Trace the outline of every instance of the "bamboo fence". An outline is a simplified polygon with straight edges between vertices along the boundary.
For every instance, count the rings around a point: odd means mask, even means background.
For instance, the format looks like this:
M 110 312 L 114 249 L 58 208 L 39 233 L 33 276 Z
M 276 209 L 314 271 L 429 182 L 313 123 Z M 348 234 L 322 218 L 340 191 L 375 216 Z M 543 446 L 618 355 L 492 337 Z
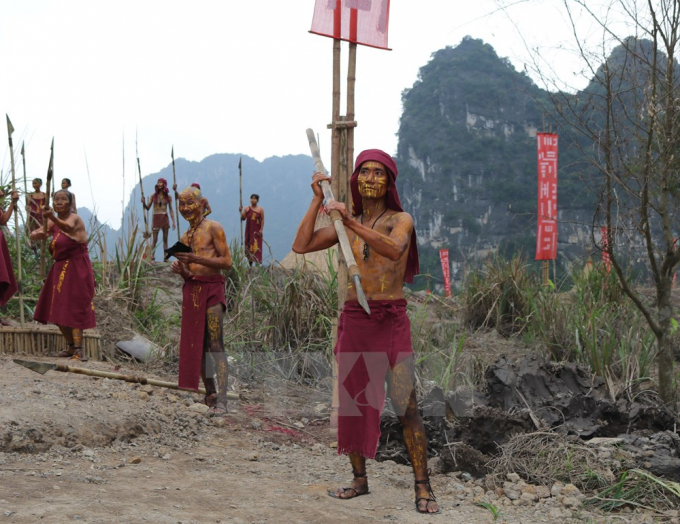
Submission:
M 17 354 L 41 356 L 48 356 L 67 349 L 65 340 L 58 328 L 50 326 L 34 326 L 26 327 L 0 326 L 0 353 L 7 354 Z M 95 360 L 102 360 L 100 344 L 100 334 L 86 329 L 83 333 L 83 349 L 88 358 Z

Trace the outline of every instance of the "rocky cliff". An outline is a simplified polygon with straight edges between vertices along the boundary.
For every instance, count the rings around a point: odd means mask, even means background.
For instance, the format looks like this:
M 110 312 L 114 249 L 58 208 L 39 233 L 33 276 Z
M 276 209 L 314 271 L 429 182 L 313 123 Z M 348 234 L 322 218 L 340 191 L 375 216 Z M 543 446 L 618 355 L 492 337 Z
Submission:
M 413 215 L 419 240 L 422 272 L 441 276 L 438 248 L 450 248 L 453 279 L 460 279 L 466 263 L 500 250 L 508 255 L 520 252 L 532 259 L 535 252 L 537 181 L 536 133 L 541 130 L 549 131 L 552 120 L 548 93 L 536 86 L 526 74 L 516 71 L 507 59 L 500 58 L 491 46 L 467 36 L 458 46 L 445 48 L 433 54 L 431 61 L 421 69 L 417 83 L 402 93 L 403 109 L 399 132 L 398 158 L 400 169 L 400 188 L 407 211 Z M 578 258 L 593 248 L 589 246 L 593 197 L 579 180 L 578 155 L 565 140 L 561 140 L 558 182 L 558 263 Z

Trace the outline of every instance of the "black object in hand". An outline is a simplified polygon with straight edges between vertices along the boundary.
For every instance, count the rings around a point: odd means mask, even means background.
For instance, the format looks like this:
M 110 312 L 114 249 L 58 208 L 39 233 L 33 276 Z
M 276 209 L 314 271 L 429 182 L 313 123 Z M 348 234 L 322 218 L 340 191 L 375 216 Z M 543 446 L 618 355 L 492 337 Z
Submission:
M 163 251 L 166 253 L 166 258 L 173 256 L 177 253 L 191 253 L 192 251 L 190 247 L 180 242 L 176 242 L 173 246 Z

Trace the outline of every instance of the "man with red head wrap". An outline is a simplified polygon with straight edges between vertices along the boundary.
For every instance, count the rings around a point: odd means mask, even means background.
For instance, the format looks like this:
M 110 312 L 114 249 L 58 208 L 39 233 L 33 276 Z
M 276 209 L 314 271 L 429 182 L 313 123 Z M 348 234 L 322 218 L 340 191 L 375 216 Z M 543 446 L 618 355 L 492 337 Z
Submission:
M 362 279 L 362 283 L 371 311 L 369 316 L 358 303 L 356 291 L 350 283 L 338 326 L 338 340 L 334 351 L 338 363 L 339 381 L 338 452 L 349 455 L 354 475 L 352 486 L 328 492 L 335 498 L 348 499 L 367 494 L 366 458 L 375 458 L 380 432 L 380 416 L 384 405 L 386 379 L 393 407 L 403 427 L 405 445 L 414 470 L 417 511 L 421 513 L 438 513 L 439 508 L 431 489 L 427 467 L 427 438 L 415 395 L 414 357 L 410 337 L 410 327 L 403 295 L 403 282 L 412 282 L 419 269 L 416 239 L 412 217 L 403 211 L 396 186 L 397 165 L 389 155 L 379 150 L 366 150 L 358 156 L 350 184 L 353 200 L 353 216 L 349 215 L 344 203 L 328 202 L 327 211 L 334 209 L 340 211 Z M 312 176 L 313 201 L 299 227 L 292 250 L 301 254 L 330 248 L 339 241 L 333 226 L 314 230 L 315 220 L 324 200 L 319 182 L 330 179 L 320 172 Z
M 142 203 L 145 211 L 149 210 L 153 204 L 153 218 L 152 222 L 153 240 L 153 246 L 151 252 L 151 261 L 155 261 L 155 251 L 157 243 L 159 230 L 163 230 L 163 248 L 165 251 L 168 247 L 168 232 L 170 225 L 168 219 L 168 209 L 172 223 L 172 229 L 175 230 L 175 218 L 171 203 L 167 181 L 163 178 L 159 178 L 155 187 L 155 191 L 153 195 L 149 197 L 147 204 L 142 197 Z M 167 254 L 164 259 L 167 260 Z

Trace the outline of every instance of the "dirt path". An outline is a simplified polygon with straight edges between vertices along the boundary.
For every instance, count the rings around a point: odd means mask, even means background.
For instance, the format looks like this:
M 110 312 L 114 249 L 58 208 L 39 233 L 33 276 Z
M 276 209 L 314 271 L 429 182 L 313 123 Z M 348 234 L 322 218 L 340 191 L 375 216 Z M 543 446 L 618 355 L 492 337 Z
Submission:
M 351 501 L 336 501 L 326 496 L 326 489 L 346 484 L 350 477 L 347 459 L 336 455 L 324 408 L 325 394 L 291 386 L 272 385 L 247 392 L 245 402 L 231 402 L 232 413 L 224 419 L 208 419 L 204 414 L 205 407 L 193 402 L 194 396 L 149 387 L 55 372 L 42 376 L 14 364 L 9 357 L 0 356 L 2 391 L 0 399 L 0 522 L 26 523 L 43 522 L 156 522 L 160 523 L 257 522 L 325 523 L 365 521 L 490 523 L 493 519 L 489 511 L 474 504 L 476 494 L 485 492 L 472 481 L 465 483 L 455 476 L 433 475 L 432 482 L 443 508 L 441 515 L 426 518 L 415 513 L 410 468 L 390 462 L 368 464 L 371 494 Z M 515 507 L 504 498 L 502 522 L 565 522 L 570 517 L 605 522 L 612 520 L 541 504 Z M 113 370 L 109 363 L 89 362 L 83 366 Z M 631 514 L 630 519 L 618 516 L 615 521 L 652 522 Z

